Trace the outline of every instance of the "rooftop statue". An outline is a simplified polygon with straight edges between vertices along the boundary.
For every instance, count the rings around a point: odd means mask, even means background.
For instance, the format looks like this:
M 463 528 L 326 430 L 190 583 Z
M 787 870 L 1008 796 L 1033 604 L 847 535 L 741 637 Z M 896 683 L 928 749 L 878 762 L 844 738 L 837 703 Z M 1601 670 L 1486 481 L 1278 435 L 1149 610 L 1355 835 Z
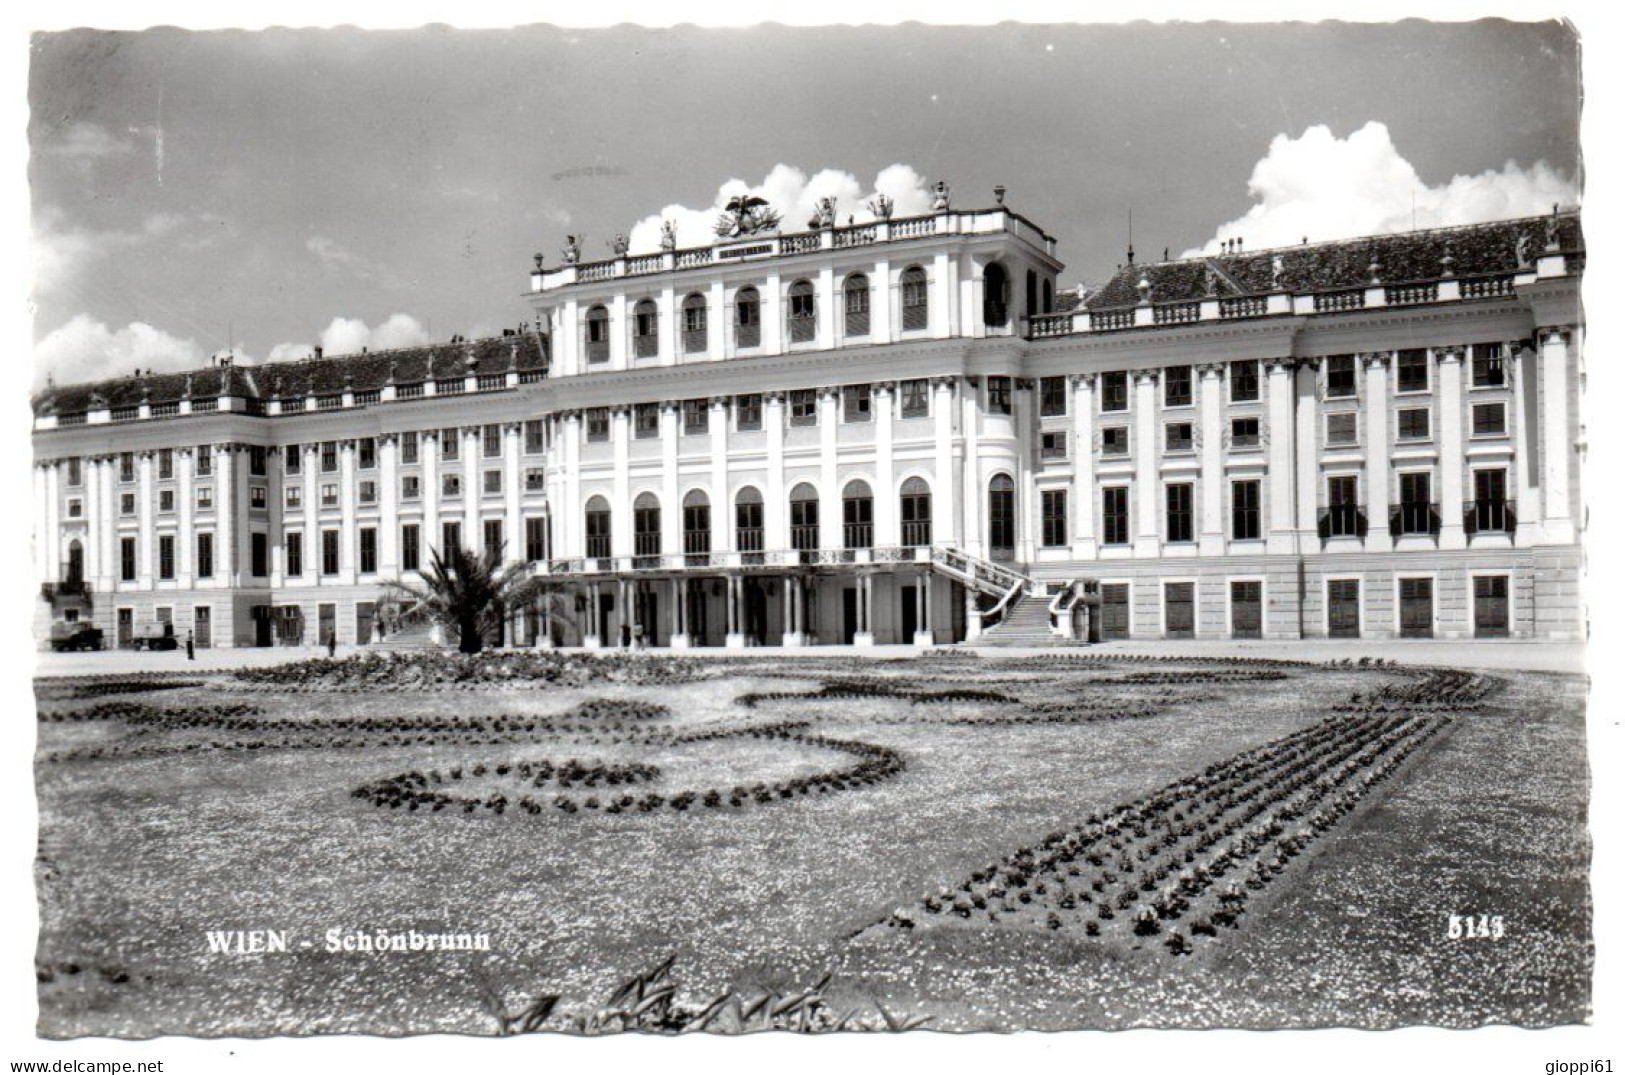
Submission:
M 562 257 L 566 265 L 574 265 L 580 261 L 584 236 L 568 235 L 562 251 Z
M 661 226 L 660 247 L 662 251 L 674 251 L 677 245 L 676 224 L 670 220 L 663 220 Z
M 950 207 L 949 195 L 950 191 L 949 185 L 946 181 L 938 180 L 934 186 L 932 207 L 933 211 L 947 211 Z
M 883 193 L 877 193 L 867 206 L 870 212 L 879 220 L 888 220 L 892 217 L 894 209 L 894 200 Z
M 721 238 L 738 238 L 776 229 L 780 222 L 780 215 L 772 209 L 766 199 L 753 195 L 738 195 L 731 199 L 717 219 L 714 232 Z

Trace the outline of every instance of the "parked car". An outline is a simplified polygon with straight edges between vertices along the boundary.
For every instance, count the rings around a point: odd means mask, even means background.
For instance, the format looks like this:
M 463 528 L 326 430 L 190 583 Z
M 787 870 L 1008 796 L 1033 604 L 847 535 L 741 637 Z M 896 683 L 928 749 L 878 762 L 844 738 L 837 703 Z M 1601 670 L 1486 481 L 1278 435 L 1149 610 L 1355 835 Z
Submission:
M 58 652 L 88 650 L 101 650 L 103 646 L 103 632 L 88 622 L 60 622 L 52 624 L 50 640 L 52 650 Z
M 164 626 L 140 630 L 132 638 L 131 645 L 134 650 L 162 651 L 175 650 L 179 644 L 172 627 Z

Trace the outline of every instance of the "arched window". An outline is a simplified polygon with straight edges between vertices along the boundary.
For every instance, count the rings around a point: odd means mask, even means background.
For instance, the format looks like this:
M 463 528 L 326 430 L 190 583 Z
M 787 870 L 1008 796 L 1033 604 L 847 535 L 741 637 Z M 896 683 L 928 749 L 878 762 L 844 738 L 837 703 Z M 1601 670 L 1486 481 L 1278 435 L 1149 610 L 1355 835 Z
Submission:
M 642 299 L 634 306 L 633 342 L 635 358 L 648 358 L 656 356 L 658 352 L 658 313 L 656 305 L 652 299 Z
M 588 558 L 599 559 L 611 556 L 611 514 L 609 502 L 602 496 L 594 495 L 587 503 L 585 509 L 585 553 Z
M 867 549 L 873 546 L 873 499 L 870 486 L 862 479 L 854 479 L 843 489 L 843 538 L 845 549 Z
M 609 357 L 609 316 L 607 308 L 601 304 L 589 308 L 586 314 L 586 349 L 588 362 L 594 363 L 607 361 Z
M 819 506 L 817 489 L 809 483 L 803 482 L 793 488 L 789 497 L 791 539 L 793 548 L 805 552 L 819 548 Z
M 929 297 L 926 273 L 919 266 L 910 266 L 901 275 L 902 327 L 904 331 L 914 331 L 927 329 L 929 324 Z
M 744 287 L 737 293 L 735 301 L 736 346 L 743 348 L 760 346 L 760 301 L 758 291 L 753 287 Z
M 1039 301 L 1038 278 L 1035 270 L 1030 269 L 1026 271 L 1025 305 L 1025 315 L 1030 318 L 1036 315 L 1039 311 L 1038 305 Z
M 1013 480 L 1006 474 L 998 474 L 990 480 L 988 492 L 989 545 L 994 558 L 1007 559 L 1013 557 L 1015 549 L 1015 488 Z
M 659 499 L 651 492 L 645 492 L 638 495 L 634 503 L 633 515 L 634 533 L 634 555 L 639 558 L 658 557 L 661 551 L 661 525 Z
M 1002 327 L 1008 324 L 1010 291 L 1008 273 L 1000 263 L 994 262 L 986 267 L 983 278 L 984 290 L 983 312 L 984 324 L 990 327 Z
M 753 562 L 760 563 L 763 547 L 763 499 L 759 490 L 748 485 L 738 491 L 735 498 L 736 520 L 736 545 L 747 563 Z
M 71 585 L 78 586 L 84 582 L 84 551 L 83 546 L 79 540 L 75 539 L 69 545 L 66 577 L 65 581 Z
M 900 512 L 902 544 L 907 547 L 927 546 L 931 544 L 931 495 L 929 487 L 921 477 L 911 477 L 903 485 L 900 491 Z
M 843 287 L 844 303 L 844 334 L 848 337 L 862 337 L 870 334 L 870 290 L 868 277 L 861 273 L 855 273 L 848 277 Z
M 815 337 L 816 327 L 816 305 L 813 286 L 808 280 L 798 280 L 792 284 L 789 290 L 789 305 L 788 318 L 790 339 L 792 343 L 812 341 Z
M 687 296 L 684 300 L 682 310 L 682 348 L 684 353 L 689 354 L 704 352 L 708 347 L 707 307 L 705 297 L 698 293 Z
M 708 496 L 703 490 L 693 489 L 686 494 L 683 501 L 683 548 L 689 565 L 702 566 L 708 562 L 711 549 L 711 516 Z

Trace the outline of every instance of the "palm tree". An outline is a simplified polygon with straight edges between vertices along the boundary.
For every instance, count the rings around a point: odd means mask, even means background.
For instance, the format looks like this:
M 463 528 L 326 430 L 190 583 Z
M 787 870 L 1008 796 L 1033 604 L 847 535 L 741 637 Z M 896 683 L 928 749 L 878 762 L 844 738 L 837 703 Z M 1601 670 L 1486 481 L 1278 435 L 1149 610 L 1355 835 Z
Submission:
M 501 640 L 508 610 L 533 601 L 541 593 L 545 582 L 530 575 L 527 564 L 519 561 L 503 562 L 501 546 L 488 549 L 482 557 L 457 545 L 440 552 L 431 549 L 431 562 L 427 571 L 420 572 L 421 582 L 396 579 L 384 582 L 384 589 L 403 606 L 398 619 L 407 622 L 426 620 L 439 623 L 456 632 L 461 653 L 478 653 L 491 636 Z

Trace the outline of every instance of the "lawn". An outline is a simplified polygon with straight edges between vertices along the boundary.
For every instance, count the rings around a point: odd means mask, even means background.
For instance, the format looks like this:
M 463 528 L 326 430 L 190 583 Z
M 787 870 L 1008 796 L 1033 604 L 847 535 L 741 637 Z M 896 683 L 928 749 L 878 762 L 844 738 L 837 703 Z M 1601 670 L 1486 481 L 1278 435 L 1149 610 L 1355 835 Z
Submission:
M 534 1022 L 545 1029 L 780 1025 L 880 1029 L 915 1019 L 946 1030 L 1080 1027 L 1561 1024 L 1589 1019 L 1592 964 L 1582 682 L 1568 676 L 1214 660 L 774 657 L 698 657 L 682 662 L 582 661 L 547 682 L 475 668 L 448 684 L 386 668 L 356 692 L 314 666 L 302 680 L 212 674 L 174 681 L 40 681 L 39 1031 L 47 1037 L 452 1032 L 490 1034 L 542 997 Z M 327 930 L 488 934 L 489 951 L 326 952 Z M 287 930 L 289 952 L 211 954 L 208 930 Z M 613 993 L 630 978 L 649 1002 L 638 1019 L 603 1016 Z M 1469 916 L 1499 936 L 1448 936 L 1450 915 Z M 731 993 L 739 998 L 694 1021 L 694 1014 Z

